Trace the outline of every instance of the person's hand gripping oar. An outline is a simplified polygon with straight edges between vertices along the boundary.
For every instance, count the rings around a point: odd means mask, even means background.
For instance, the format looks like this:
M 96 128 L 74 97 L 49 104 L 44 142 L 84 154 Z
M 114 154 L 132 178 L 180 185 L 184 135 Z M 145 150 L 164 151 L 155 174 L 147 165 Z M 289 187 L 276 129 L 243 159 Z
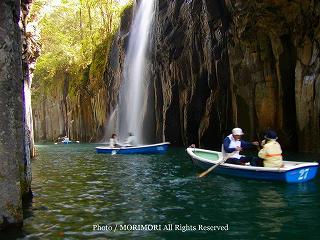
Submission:
M 220 165 L 224 163 L 224 162 L 230 158 L 232 158 L 236 153 L 237 152 L 233 152 L 233 153 L 225 157 L 220 161 L 216 164 L 211 167 L 202 173 L 201 174 L 200 173 L 198 177 L 200 178 L 207 175 L 208 173 L 212 171 Z

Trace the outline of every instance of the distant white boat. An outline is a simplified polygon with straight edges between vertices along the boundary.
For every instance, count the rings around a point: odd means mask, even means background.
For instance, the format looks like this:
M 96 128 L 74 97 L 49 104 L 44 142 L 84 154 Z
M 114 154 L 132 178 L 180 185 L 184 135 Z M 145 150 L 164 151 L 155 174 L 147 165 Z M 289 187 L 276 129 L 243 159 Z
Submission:
M 54 143 L 57 144 L 68 144 L 77 143 L 81 143 L 78 141 L 72 141 L 68 138 L 70 137 L 63 137 L 63 140 L 59 142 Z
M 112 154 L 112 155 L 117 154 L 156 154 L 160 153 L 161 154 L 166 152 L 170 143 L 168 142 L 165 142 L 161 143 L 148 145 L 132 146 L 130 146 L 119 147 L 113 148 L 108 146 L 104 146 L 96 147 L 96 153 Z

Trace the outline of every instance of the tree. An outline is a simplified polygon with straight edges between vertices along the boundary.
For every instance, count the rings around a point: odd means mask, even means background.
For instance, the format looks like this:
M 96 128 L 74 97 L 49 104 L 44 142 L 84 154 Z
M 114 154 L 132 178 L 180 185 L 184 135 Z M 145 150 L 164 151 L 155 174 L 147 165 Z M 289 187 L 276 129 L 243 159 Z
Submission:
M 34 79 L 35 87 L 46 85 L 47 86 L 55 81 L 55 76 L 57 71 L 63 69 L 66 71 L 76 72 L 83 70 L 91 63 L 94 51 L 97 46 L 102 43 L 105 39 L 116 31 L 119 25 L 121 11 L 127 6 L 120 4 L 121 1 L 111 0 L 40 0 L 35 2 L 32 9 L 33 15 L 32 20 L 38 19 L 41 35 L 42 54 L 38 60 Z M 127 3 L 132 5 L 132 0 Z

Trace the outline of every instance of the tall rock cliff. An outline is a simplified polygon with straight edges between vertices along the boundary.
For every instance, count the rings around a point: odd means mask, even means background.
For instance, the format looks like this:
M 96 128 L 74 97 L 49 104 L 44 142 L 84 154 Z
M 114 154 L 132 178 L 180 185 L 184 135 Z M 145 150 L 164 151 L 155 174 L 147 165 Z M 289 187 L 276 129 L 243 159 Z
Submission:
M 279 129 L 281 142 L 292 147 L 298 146 L 301 151 L 319 151 L 320 141 L 318 137 L 320 132 L 320 100 L 319 96 L 320 87 L 319 70 L 320 65 L 319 54 L 320 27 L 319 23 L 320 11 L 320 1 L 277 1 L 265 0 L 263 1 L 228 1 L 227 6 L 232 18 L 230 24 L 231 31 L 229 52 L 231 81 L 234 90 L 233 95 L 234 100 L 237 104 L 233 110 L 238 112 L 238 117 L 233 121 L 244 124 L 245 120 L 239 116 L 244 112 L 248 116 L 250 129 L 255 127 L 259 132 L 268 127 Z M 247 108 L 252 111 L 243 111 Z
M 22 41 L 22 62 L 23 80 L 24 84 L 23 89 L 24 125 L 25 132 L 24 151 L 24 168 L 22 173 L 23 175 L 23 184 L 21 184 L 23 196 L 31 196 L 31 184 L 32 176 L 31 163 L 31 159 L 34 155 L 34 143 L 33 120 L 31 102 L 31 90 L 33 74 L 35 63 L 40 54 L 40 47 L 38 41 L 39 37 L 36 26 L 32 24 L 28 23 L 28 19 L 31 7 L 33 0 L 23 0 L 21 2 L 20 25 Z
M 318 151 L 320 146 L 319 133 L 319 115 L 320 111 L 319 98 L 319 25 L 320 7 L 317 1 L 265 1 L 181 0 L 158 2 L 158 16 L 155 25 L 154 41 L 155 47 L 153 72 L 156 96 L 157 124 L 158 135 L 164 136 L 170 141 L 187 144 L 198 141 L 202 146 L 215 144 L 217 146 L 223 136 L 234 126 L 242 126 L 250 139 L 256 138 L 267 128 L 276 129 L 279 133 L 281 142 L 284 146 L 293 148 L 297 146 L 304 151 Z
M 24 126 L 23 99 L 21 95 L 23 91 L 23 78 L 21 60 L 22 60 L 21 51 L 21 38 L 19 26 L 20 4 L 20 0 L 4 0 L 0 2 L 0 95 L 0 164 L 0 229 L 8 225 L 15 224 L 21 225 L 22 221 L 22 204 L 21 197 L 24 192 L 20 189 L 24 189 L 25 178 L 24 143 Z
M 94 54 L 93 61 L 86 69 L 82 69 L 76 66 L 73 70 L 62 68 L 57 71 L 54 78 L 54 82 L 48 83 L 44 86 L 40 87 L 38 92 L 33 94 L 33 112 L 35 124 L 35 141 L 57 141 L 59 137 L 68 136 L 73 140 L 77 140 L 89 142 L 99 140 L 103 137 L 106 118 L 106 111 L 108 108 L 107 99 L 107 87 L 103 80 L 103 75 L 105 70 L 108 65 L 108 58 L 111 42 L 112 44 L 112 36 L 111 36 L 98 46 Z
M 200 1 L 193 7 L 185 1 L 158 1 L 156 11 L 156 19 L 154 23 L 154 30 L 150 36 L 152 44 L 150 51 L 152 55 L 151 60 L 150 94 L 155 95 L 150 97 L 151 101 L 147 103 L 150 112 L 154 112 L 154 132 L 152 141 L 160 141 L 169 140 L 172 144 L 180 146 L 195 142 L 207 145 L 220 144 L 222 133 L 231 126 L 232 120 L 228 112 L 231 107 L 231 100 L 230 83 L 228 71 L 228 64 L 227 44 L 225 30 L 221 20 L 226 21 L 226 9 L 223 4 L 212 12 L 205 9 Z M 109 62 L 111 63 L 105 77 L 106 84 L 111 91 L 109 101 L 111 105 L 110 109 L 115 108 L 122 78 L 123 64 L 127 49 L 130 32 L 130 24 L 132 20 L 131 9 L 126 10 L 118 35 L 113 43 Z
M 232 127 L 232 121 L 234 113 L 230 112 L 232 101 L 227 45 L 228 14 L 224 1 L 159 1 L 157 18 L 155 23 L 154 44 L 155 50 L 153 68 L 156 106 L 156 129 L 157 135 L 167 139 L 173 143 L 181 145 L 187 145 L 191 143 L 196 143 L 202 146 L 220 145 L 224 132 Z
M 278 131 L 281 144 L 286 148 L 289 147 L 303 151 L 319 151 L 320 141 L 318 137 L 320 132 L 319 65 L 319 19 L 320 13 L 318 1 L 250 0 L 158 0 L 157 4 L 154 30 L 151 36 L 152 47 L 151 76 L 150 80 L 154 102 L 148 103 L 154 113 L 155 141 L 167 140 L 179 146 L 196 143 L 203 147 L 219 147 L 222 140 L 234 126 L 241 126 L 246 133 L 247 140 L 261 138 L 265 129 L 272 128 Z M 76 128 L 75 136 L 88 140 L 92 137 L 96 139 L 103 136 L 103 127 L 117 104 L 122 75 L 124 58 L 126 53 L 132 18 L 132 10 L 127 9 L 123 16 L 121 27 L 110 45 L 112 49 L 106 50 L 106 64 L 102 67 L 103 77 L 98 84 L 92 84 L 93 75 L 87 74 L 89 81 L 83 81 L 85 86 L 92 86 L 87 90 L 92 93 L 103 92 L 97 101 L 82 91 L 77 97 L 82 100 L 87 99 L 90 104 L 84 104 L 80 100 L 68 105 L 69 97 L 63 94 L 65 87 L 59 84 L 59 97 L 50 99 L 52 104 L 45 103 L 49 98 L 40 101 L 44 107 L 36 107 L 35 115 L 38 131 L 38 139 L 54 139 L 57 135 L 66 133 L 68 124 L 65 119 L 72 119 Z M 77 117 L 68 118 L 68 114 L 76 113 Z
M 75 69 L 66 69 L 62 67 L 56 73 L 54 82 L 49 82 L 42 86 L 37 88 L 41 91 L 33 92 L 33 110 L 36 141 L 57 141 L 59 137 L 67 135 L 73 140 L 78 140 L 85 142 L 99 141 L 104 140 L 105 131 L 105 127 L 110 115 L 117 104 L 117 98 L 120 86 L 121 78 L 121 74 L 130 24 L 132 17 L 132 7 L 124 10 L 119 30 L 115 35 L 110 35 L 95 50 L 92 62 L 86 69 L 82 69 L 76 66 Z

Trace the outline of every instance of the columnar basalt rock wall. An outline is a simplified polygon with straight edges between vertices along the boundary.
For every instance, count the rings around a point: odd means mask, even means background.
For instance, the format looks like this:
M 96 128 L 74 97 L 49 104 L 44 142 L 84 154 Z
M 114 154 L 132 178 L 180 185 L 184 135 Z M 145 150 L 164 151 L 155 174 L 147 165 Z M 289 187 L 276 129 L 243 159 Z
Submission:
M 57 71 L 55 77 L 55 82 L 41 88 L 41 92 L 34 98 L 33 105 L 33 109 L 35 132 L 35 137 L 36 141 L 57 141 L 59 137 L 68 136 L 70 139 L 89 142 L 100 140 L 103 136 L 104 127 L 107 117 L 106 112 L 108 105 L 107 89 L 103 79 L 103 74 L 108 65 L 107 59 L 109 54 L 110 47 L 112 40 L 111 37 L 101 44 L 94 55 L 92 64 L 83 70 L 79 69 L 79 74 L 75 74 L 64 69 Z
M 21 4 L 20 25 L 22 41 L 22 62 L 23 80 L 24 84 L 23 89 L 24 120 L 25 133 L 24 156 L 24 168 L 21 174 L 23 174 L 22 180 L 24 184 L 21 184 L 22 188 L 22 192 L 24 196 L 31 196 L 31 182 L 32 178 L 31 163 L 31 158 L 35 155 L 34 148 L 34 143 L 33 120 L 31 102 L 31 89 L 32 83 L 33 73 L 35 66 L 36 61 L 40 54 L 40 47 L 38 42 L 39 38 L 37 26 L 31 23 L 28 24 L 28 19 L 31 7 L 33 0 L 22 0 Z
M 298 146 L 299 150 L 306 151 L 319 151 L 320 141 L 318 137 L 320 129 L 319 81 L 319 45 L 320 27 L 319 23 L 320 11 L 320 5 L 318 1 L 276 1 L 266 0 L 262 1 L 228 1 L 227 6 L 232 18 L 230 26 L 230 43 L 228 48 L 230 63 L 231 87 L 233 89 L 234 109 L 237 113 L 233 121 L 253 131 L 260 132 L 269 127 L 274 128 L 279 132 L 281 142 L 286 146 L 294 148 Z
M 91 65 L 83 70 L 79 69 L 80 74 L 74 74 L 63 69 L 57 71 L 55 78 L 55 82 L 43 87 L 41 93 L 34 97 L 33 105 L 33 109 L 35 132 L 35 140 L 39 142 L 44 141 L 57 141 L 58 137 L 67 136 L 73 140 L 79 140 L 82 142 L 91 142 L 104 140 L 105 127 L 109 116 L 112 112 L 117 104 L 122 74 L 122 67 L 129 34 L 128 34 L 132 17 L 132 8 L 127 8 L 123 14 L 120 27 L 118 33 L 113 36 L 109 36 L 103 43 L 99 45 L 95 51 Z
M 220 140 L 234 126 L 240 126 L 246 131 L 248 139 L 260 138 L 262 133 L 269 128 L 277 129 L 283 147 L 297 148 L 302 151 L 318 151 L 320 146 L 319 133 L 319 28 L 319 3 L 315 1 L 241 1 L 237 0 L 215 1 L 195 0 L 177 1 L 159 1 L 155 33 L 154 74 L 157 104 L 156 102 L 157 131 L 158 135 L 173 142 L 186 145 L 196 141 L 202 145 L 213 145 L 217 147 Z
M 88 142 L 100 140 L 102 138 L 106 119 L 106 110 L 107 106 L 106 87 L 103 85 L 90 89 L 90 85 L 74 93 L 70 86 L 75 81 L 70 74 L 64 71 L 56 73 L 57 82 L 54 85 L 50 87 L 50 93 L 46 92 L 41 92 L 41 97 L 33 102 L 33 109 L 35 132 L 35 140 L 39 142 L 46 141 L 57 142 L 59 137 L 67 136 L 74 140 L 78 140 L 82 142 Z M 83 78 L 89 78 L 86 69 Z
M 298 149 L 302 151 L 319 151 L 320 141 L 318 137 L 320 132 L 319 115 L 319 17 L 320 13 L 318 1 L 283 1 L 265 0 L 261 1 L 221 0 L 162 0 L 157 2 L 156 16 L 151 40 L 152 44 L 151 83 L 154 102 L 154 113 L 155 141 L 169 140 L 176 145 L 188 145 L 194 142 L 203 147 L 212 147 L 219 148 L 222 138 L 226 136 L 234 126 L 243 127 L 247 139 L 261 139 L 265 130 L 271 128 L 278 131 L 281 144 L 286 148 Z M 89 106 L 83 102 L 92 102 L 91 97 L 81 94 L 78 98 L 83 99 L 72 107 L 77 114 L 79 120 L 74 120 L 74 124 L 79 130 L 75 135 L 87 140 L 97 135 L 94 129 L 102 129 L 101 123 L 105 124 L 117 103 L 132 17 L 132 9 L 127 9 L 123 16 L 121 26 L 111 45 L 108 55 L 108 65 L 103 72 L 103 84 L 100 89 L 104 89 L 98 100 Z M 99 116 L 106 115 L 93 122 L 95 109 L 99 109 Z M 50 139 L 44 126 L 41 133 L 44 139 Z M 61 129 L 60 123 L 52 129 Z M 59 115 L 66 117 L 70 111 Z M 44 107 L 38 114 L 47 111 Z M 64 108 L 59 105 L 60 112 Z
M 191 143 L 196 143 L 202 146 L 219 145 L 226 132 L 231 126 L 233 114 L 229 112 L 231 105 L 230 76 L 228 72 L 229 64 L 227 47 L 228 13 L 223 1 L 217 0 L 213 1 L 159 1 L 157 19 L 155 25 L 155 49 L 153 69 L 156 98 L 156 113 L 157 135 L 179 145 L 187 145 Z
M 23 101 L 22 95 L 23 89 L 23 78 L 21 60 L 22 60 L 21 51 L 21 36 L 18 23 L 20 14 L 20 1 L 16 0 L 4 0 L 0 2 L 0 95 L 0 185 L 0 229 L 11 224 L 22 224 L 22 205 L 21 198 L 24 179 L 24 124 Z

